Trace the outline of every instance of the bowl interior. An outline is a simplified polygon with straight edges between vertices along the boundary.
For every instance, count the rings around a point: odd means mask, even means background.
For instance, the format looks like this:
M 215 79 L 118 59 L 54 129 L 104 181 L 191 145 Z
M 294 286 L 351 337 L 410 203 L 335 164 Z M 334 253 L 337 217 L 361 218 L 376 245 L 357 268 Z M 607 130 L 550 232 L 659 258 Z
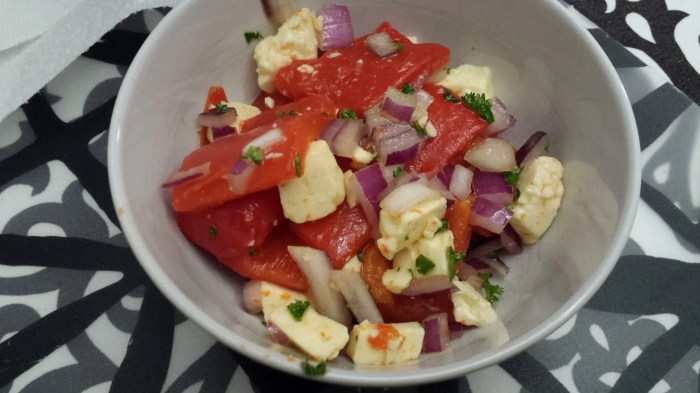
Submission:
M 496 307 L 501 322 L 485 329 L 473 329 L 443 353 L 423 356 L 417 362 L 393 367 L 371 368 L 356 367 L 344 359 L 335 360 L 326 378 L 329 382 L 380 386 L 405 385 L 453 377 L 498 362 L 526 348 L 565 321 L 592 295 L 611 270 L 627 238 L 636 208 L 639 185 L 639 148 L 633 118 L 622 87 L 606 57 L 584 30 L 574 26 L 559 3 L 546 0 L 515 2 L 505 0 L 477 1 L 449 0 L 427 3 L 418 0 L 372 1 L 348 1 L 356 35 L 366 34 L 386 19 L 405 34 L 417 36 L 421 42 L 439 42 L 451 48 L 451 66 L 467 63 L 492 67 L 496 93 L 518 117 L 517 125 L 503 136 L 518 146 L 536 129 L 550 132 L 551 153 L 563 162 L 565 194 L 558 217 L 542 241 L 519 255 L 505 259 L 512 271 L 502 283 L 506 293 Z M 230 100 L 249 102 L 257 95 L 253 46 L 245 43 L 243 31 L 260 31 L 264 36 L 273 32 L 256 1 L 197 0 L 175 9 L 148 39 L 130 68 L 117 101 L 110 132 L 109 173 L 115 205 L 124 231 L 139 261 L 164 294 L 181 310 L 231 348 L 281 370 L 301 375 L 298 363 L 287 358 L 291 352 L 272 346 L 258 320 L 241 309 L 240 288 L 243 281 L 200 252 L 180 234 L 169 206 L 169 195 L 158 187 L 197 144 L 195 120 L 210 85 L 224 85 Z M 297 1 L 292 4 L 319 10 L 321 1 Z

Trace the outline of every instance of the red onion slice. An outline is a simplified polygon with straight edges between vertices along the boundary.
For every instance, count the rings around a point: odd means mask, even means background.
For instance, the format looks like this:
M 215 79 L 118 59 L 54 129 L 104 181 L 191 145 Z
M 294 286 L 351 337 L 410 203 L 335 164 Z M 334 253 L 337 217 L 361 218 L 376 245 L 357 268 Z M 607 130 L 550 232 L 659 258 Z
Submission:
M 513 189 L 506 181 L 502 173 L 476 171 L 474 174 L 472 182 L 472 187 L 476 196 L 482 198 L 495 202 L 503 206 L 509 205 L 513 200 Z
M 449 336 L 451 340 L 457 339 L 461 337 L 467 327 L 464 325 L 458 322 L 454 321 L 448 321 L 448 324 Z
M 234 124 L 237 118 L 237 113 L 234 107 L 229 107 L 225 112 L 221 112 L 215 109 L 200 113 L 197 117 L 197 123 L 199 126 L 215 128 L 222 128 L 226 126 L 230 126 Z
M 463 201 L 467 199 L 471 193 L 474 173 L 469 169 L 461 165 L 456 165 L 454 167 L 449 186 L 449 191 L 458 199 Z
M 547 133 L 542 131 L 537 131 L 530 136 L 520 149 L 516 152 L 515 156 L 517 164 L 521 167 L 523 166 L 532 160 L 547 153 L 549 148 L 549 142 Z
M 477 197 L 471 207 L 471 213 L 468 221 L 473 225 L 478 226 L 497 234 L 501 233 L 513 214 L 513 212 L 502 205 L 484 198 Z
M 484 263 L 489 266 L 490 270 L 500 277 L 504 277 L 508 274 L 509 270 L 508 266 L 499 258 L 495 254 L 490 256 L 481 257 L 480 260 Z
M 392 124 L 374 129 L 372 137 L 377 155 L 377 161 L 386 166 L 402 164 L 412 159 L 417 153 L 422 140 L 412 127 L 408 125 L 396 124 Z
M 405 124 L 409 123 L 413 115 L 416 106 L 417 100 L 414 95 L 405 94 L 390 86 L 385 94 L 385 98 L 382 105 L 382 112 L 386 117 L 395 122 Z
M 369 49 L 376 55 L 381 58 L 383 58 L 395 54 L 398 50 L 398 46 L 396 42 L 385 32 L 373 34 L 367 37 L 366 42 Z
M 375 163 L 354 173 L 350 178 L 347 184 L 346 192 L 355 195 L 356 199 L 361 206 L 366 218 L 369 222 L 373 230 L 373 235 L 376 239 L 380 237 L 379 228 L 380 195 L 388 185 L 384 178 L 379 164 Z
M 261 289 L 262 281 L 247 281 L 243 286 L 242 293 L 243 307 L 246 312 L 253 314 L 262 313 L 262 296 Z
M 211 130 L 211 141 L 217 140 L 222 138 L 236 133 L 237 132 L 236 128 L 227 125 L 223 127 L 219 128 L 210 128 Z
M 414 96 L 416 97 L 416 103 L 414 112 L 412 120 L 417 120 L 426 115 L 427 115 L 427 110 L 434 100 L 433 96 L 429 94 L 425 91 L 421 89 L 416 88 L 414 92 Z
M 338 133 L 345 125 L 345 119 L 338 119 L 334 119 L 325 126 L 319 138 L 326 141 L 328 145 L 332 151 L 333 142 L 335 138 Z
M 446 275 L 430 275 L 432 276 L 415 277 L 412 279 L 408 287 L 401 291 L 401 295 L 414 296 L 423 294 L 432 293 L 451 288 L 453 286 L 448 276 Z
M 289 345 L 290 340 L 286 334 L 280 330 L 278 326 L 271 321 L 268 321 L 266 327 L 272 338 L 275 342 L 283 346 Z
M 482 133 L 484 136 L 498 133 L 510 128 L 516 123 L 516 119 L 512 113 L 507 109 L 501 100 L 496 97 L 494 97 L 488 100 L 491 105 L 491 110 L 494 117 L 494 121 Z
M 239 158 L 231 167 L 228 172 L 233 175 L 239 175 L 245 171 L 251 165 L 250 161 Z
M 504 248 L 511 254 L 517 254 L 523 252 L 523 246 L 522 241 L 518 233 L 513 229 L 511 225 L 506 225 L 503 232 L 500 235 L 500 240 Z
M 234 171 L 239 173 L 231 173 L 227 174 L 227 178 L 229 187 L 229 190 L 236 194 L 241 194 L 245 193 L 249 179 L 253 172 L 254 166 L 249 164 L 246 168 L 242 168 L 242 165 L 237 162 L 231 167 L 230 171 Z
M 470 250 L 466 253 L 465 260 L 471 258 L 479 258 L 499 250 L 503 247 L 502 243 L 499 238 L 494 238 Z
M 354 36 L 349 10 L 346 6 L 338 4 L 324 4 L 322 7 L 323 25 L 320 37 L 320 42 L 319 49 L 322 51 L 345 48 L 352 43 Z
M 176 173 L 171 174 L 161 186 L 163 188 L 170 188 L 175 186 L 192 180 L 202 176 L 208 173 L 211 162 L 206 163 L 183 171 L 174 172 Z
M 428 317 L 421 322 L 425 332 L 422 351 L 424 353 L 440 352 L 446 349 L 449 345 L 450 333 L 449 329 L 447 313 L 443 312 L 444 313 L 435 314 Z

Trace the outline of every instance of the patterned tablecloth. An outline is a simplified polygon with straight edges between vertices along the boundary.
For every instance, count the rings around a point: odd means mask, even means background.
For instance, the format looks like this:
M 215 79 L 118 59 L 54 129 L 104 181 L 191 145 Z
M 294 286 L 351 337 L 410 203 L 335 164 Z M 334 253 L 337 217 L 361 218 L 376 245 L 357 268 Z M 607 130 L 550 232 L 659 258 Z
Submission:
M 116 27 L 15 112 L 0 123 L 0 393 L 31 392 L 276 392 L 294 386 L 309 392 L 348 392 L 358 390 L 296 379 L 260 366 L 230 351 L 174 309 L 149 280 L 130 251 L 116 219 L 109 190 L 106 166 L 107 130 L 116 95 L 131 60 L 149 32 L 168 11 L 158 9 L 135 14 Z M 458 379 L 419 387 L 387 390 L 397 392 L 698 392 L 700 388 L 700 111 L 700 4 L 697 0 L 635 1 L 571 0 L 571 4 L 588 17 L 579 19 L 610 57 L 627 90 L 639 128 L 643 162 L 642 199 L 631 237 L 613 273 L 592 300 L 577 314 L 549 337 L 509 360 Z

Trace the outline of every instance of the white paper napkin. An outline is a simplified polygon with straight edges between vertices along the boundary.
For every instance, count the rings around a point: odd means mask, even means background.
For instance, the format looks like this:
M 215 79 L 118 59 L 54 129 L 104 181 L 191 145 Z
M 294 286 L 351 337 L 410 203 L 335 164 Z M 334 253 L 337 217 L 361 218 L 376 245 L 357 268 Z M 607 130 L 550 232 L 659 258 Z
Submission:
M 143 9 L 164 6 L 174 7 L 188 0 L 0 0 L 0 121 L 27 100 L 102 36 L 130 14 Z

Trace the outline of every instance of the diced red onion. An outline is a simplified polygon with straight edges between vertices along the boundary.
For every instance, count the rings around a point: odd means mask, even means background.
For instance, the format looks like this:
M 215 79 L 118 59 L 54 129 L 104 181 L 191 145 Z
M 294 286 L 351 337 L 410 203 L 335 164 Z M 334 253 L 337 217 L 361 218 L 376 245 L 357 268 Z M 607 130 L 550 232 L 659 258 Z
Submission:
M 371 323 L 384 323 L 383 319 L 363 279 L 358 273 L 344 270 L 334 270 L 331 274 L 332 281 L 338 288 L 345 299 L 356 320 L 361 321 L 367 320 Z
M 375 128 L 372 136 L 377 156 L 377 161 L 382 164 L 387 165 L 393 165 L 402 164 L 412 159 L 417 153 L 419 149 L 419 145 L 422 140 L 412 127 L 408 125 L 396 124 L 391 124 L 384 127 Z
M 471 277 L 478 277 L 478 273 L 480 269 L 478 269 L 474 266 L 463 259 L 456 263 L 456 274 L 460 281 L 467 281 Z M 480 261 L 478 263 L 483 264 L 483 269 L 487 269 L 489 267 Z M 469 258 L 469 261 L 474 260 L 479 260 L 476 258 Z
M 482 143 L 470 150 L 464 157 L 466 161 L 482 171 L 489 172 L 500 172 L 511 171 L 517 168 L 513 147 L 507 142 L 501 139 L 493 137 L 485 139 Z
M 352 157 L 360 139 L 365 135 L 365 130 L 363 121 L 358 119 L 334 119 L 324 129 L 321 135 L 321 139 L 325 140 L 335 155 L 341 157 Z
M 509 270 L 508 266 L 499 258 L 495 255 L 492 254 L 491 256 L 486 256 L 479 258 L 482 262 L 489 266 L 490 270 L 497 274 L 497 275 L 504 278 L 508 274 Z
M 522 167 L 530 161 L 540 156 L 545 155 L 549 147 L 548 134 L 542 131 L 537 131 L 530 136 L 520 149 L 516 152 L 515 156 L 517 164 Z
M 247 281 L 243 286 L 242 293 L 243 307 L 246 312 L 253 314 L 262 313 L 262 296 L 261 289 L 262 281 Z
M 465 256 L 465 260 L 471 258 L 479 258 L 499 250 L 503 247 L 502 243 L 499 238 L 494 238 L 468 251 Z
M 507 224 L 500 236 L 500 240 L 503 246 L 509 253 L 513 254 L 517 254 L 523 252 L 523 246 L 522 241 L 518 233 L 514 230 L 510 224 Z
M 448 321 L 448 324 L 449 336 L 451 340 L 457 339 L 461 337 L 464 332 L 466 328 L 466 326 L 458 322 L 454 321 Z
M 416 204 L 435 196 L 437 192 L 425 185 L 418 182 L 409 182 L 395 189 L 384 198 L 380 203 L 381 208 L 386 210 L 389 214 L 397 216 L 403 213 Z
M 453 202 L 457 199 L 450 190 L 445 187 L 441 180 L 437 176 L 433 176 L 428 182 L 428 186 L 439 193 L 443 197 L 447 200 Z
M 488 100 L 491 105 L 491 109 L 495 120 L 482 132 L 482 135 L 492 135 L 503 131 L 511 127 L 515 124 L 516 120 L 514 116 L 505 106 L 501 100 L 496 97 L 494 97 Z
M 227 125 L 223 127 L 219 128 L 210 128 L 211 132 L 211 141 L 214 141 L 220 139 L 229 135 L 235 134 L 237 132 L 236 128 Z
M 272 338 L 275 342 L 283 346 L 289 345 L 290 340 L 286 334 L 280 330 L 278 326 L 271 321 L 268 321 L 266 327 Z
M 454 169 L 454 165 L 450 164 L 448 164 L 444 167 L 443 167 L 441 171 L 436 175 L 442 182 L 446 188 L 449 188 L 450 183 L 453 175 Z
M 381 109 L 379 103 L 371 108 L 364 112 L 364 116 L 366 128 L 369 130 L 371 135 L 374 135 L 374 130 L 378 128 L 386 126 L 393 123 L 384 117 L 381 113 Z
M 229 190 L 236 194 L 241 194 L 245 193 L 249 179 L 252 174 L 254 165 L 249 165 L 240 172 L 235 174 L 231 173 L 227 174 L 227 178 L 229 187 Z M 230 170 L 238 171 L 243 167 L 237 163 L 235 163 Z
M 432 293 L 451 288 L 453 286 L 448 276 L 444 275 L 430 275 L 432 276 L 415 277 L 412 279 L 408 287 L 401 291 L 401 295 L 414 296 L 423 294 Z
M 381 58 L 383 58 L 395 54 L 398 50 L 398 46 L 396 42 L 390 37 L 388 33 L 384 32 L 380 32 L 371 35 L 367 37 L 366 42 L 370 50 L 376 55 Z
M 387 90 L 382 106 L 382 112 L 386 117 L 395 122 L 405 124 L 409 123 L 413 115 L 416 106 L 417 98 L 413 95 L 405 94 L 398 90 L 390 86 Z
M 513 214 L 513 212 L 502 205 L 484 198 L 477 197 L 474 201 L 471 207 L 471 213 L 469 219 L 470 224 L 478 226 L 497 234 L 501 233 Z
M 444 350 L 449 346 L 450 332 L 449 330 L 447 313 L 443 312 L 444 313 L 434 314 L 424 319 L 421 323 L 425 332 L 422 351 L 424 353 L 440 352 Z
M 503 206 L 510 204 L 513 200 L 513 189 L 506 181 L 502 173 L 475 171 L 472 182 L 472 187 L 476 196 L 482 198 L 495 202 Z
M 233 175 L 239 175 L 245 171 L 250 166 L 250 162 L 241 158 L 239 158 L 231 167 L 228 172 Z
M 449 191 L 458 199 L 463 201 L 467 199 L 471 193 L 474 173 L 469 169 L 461 165 L 456 165 L 453 170 L 453 172 L 449 186 Z
M 381 201 L 390 193 L 395 189 L 405 184 L 410 182 L 417 181 L 420 179 L 419 175 L 416 175 L 410 172 L 403 172 L 403 174 L 397 178 L 393 178 L 393 172 L 388 173 L 391 178 L 386 177 L 388 176 L 385 168 L 384 172 L 388 185 L 379 195 L 378 199 Z M 388 168 L 396 168 L 394 167 L 385 167 Z
M 192 180 L 202 176 L 209 172 L 210 162 L 207 162 L 203 164 L 186 170 L 176 172 L 170 175 L 166 180 L 161 186 L 163 188 L 170 188 L 175 186 Z
M 199 126 L 215 128 L 222 128 L 226 126 L 230 126 L 234 124 L 237 118 L 237 113 L 234 107 L 229 107 L 225 112 L 221 112 L 215 109 L 200 113 L 197 117 L 197 123 Z
M 380 195 L 387 186 L 387 183 L 383 176 L 379 164 L 375 163 L 355 172 L 349 179 L 346 192 L 355 195 L 356 199 L 360 204 L 367 220 L 368 220 L 373 230 L 373 235 L 376 239 L 380 237 L 379 228 L 379 209 Z
M 415 109 L 413 115 L 412 120 L 417 120 L 426 115 L 428 107 L 431 105 L 434 99 L 432 95 L 421 89 L 416 88 L 413 95 L 416 97 L 416 102 Z
M 354 36 L 349 10 L 345 5 L 335 4 L 324 4 L 322 7 L 323 23 L 320 40 L 320 50 L 324 51 L 349 47 L 355 37 Z
M 327 142 L 328 146 L 332 148 L 334 139 L 338 133 L 345 125 L 345 119 L 341 119 L 335 118 L 325 126 L 319 138 Z
M 463 261 L 465 264 L 473 268 L 477 273 L 485 270 L 489 270 L 490 266 L 486 263 L 484 262 L 483 257 L 466 257 Z

